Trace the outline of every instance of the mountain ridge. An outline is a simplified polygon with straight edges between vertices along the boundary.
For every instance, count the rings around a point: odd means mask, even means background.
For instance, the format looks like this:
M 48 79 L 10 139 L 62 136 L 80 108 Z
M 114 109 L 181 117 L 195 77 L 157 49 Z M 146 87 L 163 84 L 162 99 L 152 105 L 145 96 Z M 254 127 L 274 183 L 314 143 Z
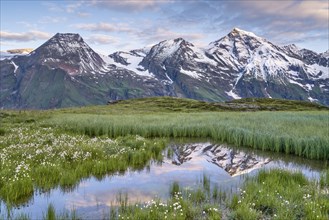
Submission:
M 106 56 L 97 53 L 85 43 L 82 37 L 78 34 L 57 34 L 26 56 L 14 56 L 0 61 L 1 70 L 0 99 L 0 108 L 40 108 L 44 109 L 99 104 L 104 104 L 109 100 L 113 100 L 155 96 L 166 96 L 183 97 L 208 101 L 224 101 L 238 98 L 257 97 L 279 98 L 314 101 L 328 106 L 329 77 L 328 75 L 329 59 L 326 52 L 320 54 L 292 45 L 280 47 L 263 38 L 259 37 L 253 33 L 234 28 L 230 33 L 204 48 L 197 47 L 182 38 L 162 41 L 148 48 L 138 49 L 125 52 L 119 51 Z

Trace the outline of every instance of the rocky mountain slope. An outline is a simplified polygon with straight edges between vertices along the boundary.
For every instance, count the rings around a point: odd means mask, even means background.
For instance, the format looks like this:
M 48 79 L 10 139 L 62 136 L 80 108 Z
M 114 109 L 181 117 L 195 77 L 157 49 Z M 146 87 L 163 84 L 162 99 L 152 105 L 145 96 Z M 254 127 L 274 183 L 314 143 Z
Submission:
M 277 46 L 266 40 L 252 33 L 237 29 L 235 29 L 226 36 L 212 43 L 206 48 L 198 48 L 181 38 L 162 42 L 152 47 L 148 52 L 141 54 L 132 53 L 128 56 L 122 56 L 123 52 L 118 52 L 110 55 L 114 63 L 120 63 L 128 68 L 132 67 L 136 69 L 136 62 L 130 61 L 138 58 L 138 68 L 151 73 L 169 87 L 172 95 L 210 101 L 219 101 L 244 97 L 264 97 L 316 101 L 328 105 L 328 74 L 329 60 L 326 53 L 321 54 L 305 49 L 300 49 L 293 45 L 282 47 Z
M 38 48 L 25 56 L 8 57 L 0 61 L 0 108 L 31 108 L 42 109 L 99 104 L 104 104 L 110 100 L 155 96 L 167 96 L 184 97 L 209 101 L 222 101 L 245 97 L 267 97 L 315 101 L 329 106 L 329 78 L 328 74 L 329 62 L 328 51 L 321 54 L 305 49 L 298 48 L 294 45 L 280 47 L 252 33 L 237 29 L 234 29 L 227 35 L 217 41 L 210 43 L 207 48 L 198 48 L 191 43 L 181 38 L 163 41 L 151 47 L 126 52 L 120 51 L 106 56 L 98 54 L 90 48 L 78 34 L 57 34 Z
M 83 40 L 78 34 L 57 34 L 38 48 L 26 56 L 16 56 L 10 59 L 2 60 L 0 64 L 1 70 L 0 99 L 2 108 L 23 108 L 42 109 L 101 104 L 106 104 L 108 100 L 159 95 L 155 92 L 162 87 L 156 84 L 153 79 L 145 79 L 126 69 L 119 68 L 113 65 L 107 65 L 101 56 L 92 50 Z

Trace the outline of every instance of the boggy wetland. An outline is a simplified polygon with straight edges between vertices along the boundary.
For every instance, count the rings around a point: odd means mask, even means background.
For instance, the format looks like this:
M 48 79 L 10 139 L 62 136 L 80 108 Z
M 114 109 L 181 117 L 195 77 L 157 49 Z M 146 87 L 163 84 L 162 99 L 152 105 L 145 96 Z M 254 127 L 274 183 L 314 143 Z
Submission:
M 219 105 L 184 99 L 170 98 L 150 98 L 124 101 L 109 105 L 44 111 L 1 111 L 0 146 L 0 219 L 329 219 L 329 171 L 328 167 L 329 151 L 329 112 L 327 108 L 300 102 L 276 100 L 245 100 Z

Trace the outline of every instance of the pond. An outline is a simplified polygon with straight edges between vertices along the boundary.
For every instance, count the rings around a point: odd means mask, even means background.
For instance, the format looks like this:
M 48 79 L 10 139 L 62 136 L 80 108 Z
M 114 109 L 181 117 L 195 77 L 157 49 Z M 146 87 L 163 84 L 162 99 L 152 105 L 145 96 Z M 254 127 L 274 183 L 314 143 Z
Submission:
M 78 186 L 72 190 L 64 191 L 59 188 L 54 189 L 49 192 L 45 193 L 36 192 L 30 202 L 23 206 L 13 208 L 12 212 L 15 216 L 24 213 L 33 219 L 40 219 L 45 215 L 48 205 L 53 204 L 56 210 L 75 210 L 78 216 L 88 219 L 93 218 L 102 218 L 110 213 L 110 208 L 117 205 L 118 197 L 121 195 L 127 196 L 130 203 L 143 202 L 149 201 L 155 198 L 166 199 L 169 195 L 169 187 L 174 182 L 178 182 L 181 186 L 192 188 L 196 187 L 204 175 L 209 177 L 211 184 L 217 187 L 222 191 L 229 195 L 236 192 L 242 185 L 246 177 L 255 175 L 261 169 L 281 168 L 291 170 L 296 170 L 300 171 L 309 178 L 319 178 L 320 172 L 326 165 L 319 161 L 313 161 L 292 156 L 279 154 L 254 151 L 249 149 L 233 148 L 226 145 L 214 144 L 210 142 L 197 142 L 193 143 L 173 143 L 163 152 L 164 158 L 162 162 L 151 161 L 149 165 L 140 171 L 127 170 L 126 172 L 108 176 L 101 179 L 93 178 L 82 180 Z M 5 204 L 1 201 L 0 208 L 0 216 L 7 216 L 7 210 Z

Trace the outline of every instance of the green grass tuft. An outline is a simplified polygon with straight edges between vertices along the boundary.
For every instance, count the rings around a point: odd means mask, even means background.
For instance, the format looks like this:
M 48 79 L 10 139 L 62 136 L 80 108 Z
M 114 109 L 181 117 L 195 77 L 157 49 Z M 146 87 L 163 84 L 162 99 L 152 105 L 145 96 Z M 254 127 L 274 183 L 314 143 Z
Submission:
M 324 191 L 320 189 L 315 181 L 310 181 L 300 173 L 293 173 L 292 172 L 276 169 L 274 170 L 266 171 L 262 171 L 254 178 L 246 182 L 239 196 L 234 196 L 230 206 L 233 211 L 232 216 L 236 219 L 329 219 L 329 201 Z

